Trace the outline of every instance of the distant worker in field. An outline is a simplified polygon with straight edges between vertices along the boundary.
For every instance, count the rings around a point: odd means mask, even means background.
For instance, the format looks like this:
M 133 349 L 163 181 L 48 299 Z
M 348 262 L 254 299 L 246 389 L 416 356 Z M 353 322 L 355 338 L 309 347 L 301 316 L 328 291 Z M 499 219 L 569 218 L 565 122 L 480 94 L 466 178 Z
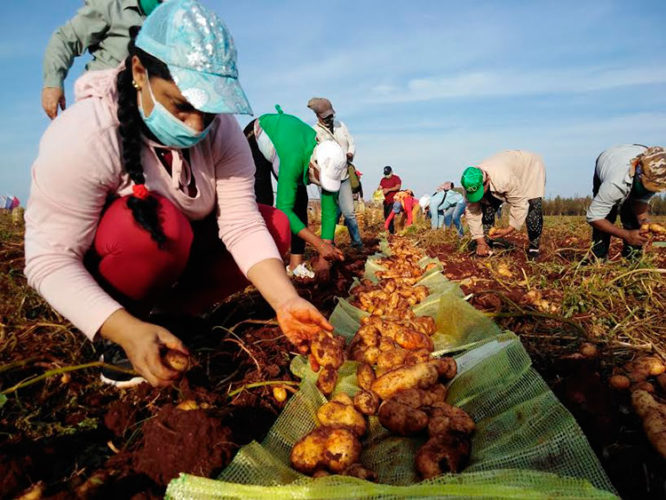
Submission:
M 462 238 L 464 231 L 461 219 L 465 211 L 467 204 L 462 194 L 454 190 L 454 182 L 448 181 L 439 186 L 436 191 L 430 198 L 431 229 L 449 228 L 453 224 Z
M 538 155 L 527 151 L 511 150 L 498 153 L 484 160 L 477 167 L 468 167 L 463 173 L 461 181 L 468 204 L 466 211 L 466 219 L 470 229 L 471 237 L 477 242 L 476 255 L 481 256 L 490 255 L 490 248 L 486 240 L 486 236 L 492 239 L 501 238 L 521 229 L 525 222 L 529 239 L 528 258 L 534 259 L 539 256 L 539 246 L 543 223 L 542 201 L 545 191 L 546 173 L 542 158 Z M 509 227 L 490 231 L 494 224 L 497 209 L 504 202 L 509 209 Z
M 354 192 L 359 192 L 360 186 L 360 180 L 352 163 L 356 150 L 354 140 L 344 123 L 335 119 L 335 112 L 330 101 L 325 98 L 316 97 L 309 99 L 307 106 L 316 114 L 317 122 L 313 127 L 316 133 L 317 142 L 331 140 L 337 142 L 345 153 L 348 165 L 341 184 L 337 200 L 339 208 L 344 218 L 345 224 L 348 229 L 352 246 L 360 249 L 363 245 L 354 209 Z
M 648 147 L 636 144 L 615 146 L 601 153 L 597 159 L 593 181 L 593 199 L 587 213 L 587 221 L 593 228 L 592 238 L 593 244 L 592 251 L 597 258 L 605 258 L 609 251 L 611 236 L 615 236 L 624 240 L 623 256 L 638 255 L 648 238 L 639 231 L 642 225 L 648 223 L 649 200 L 655 193 L 666 191 L 666 153 L 663 147 Z M 617 227 L 615 223 L 618 213 L 623 227 Z
M 394 198 L 396 194 L 401 188 L 401 181 L 400 177 L 394 174 L 391 166 L 385 166 L 383 172 L 384 177 L 381 179 L 378 190 L 381 190 L 384 196 L 383 204 L 384 216 L 385 220 L 388 220 L 392 213 L 394 202 Z M 388 231 L 392 234 L 395 232 L 393 220 L 392 216 L 387 227 Z
M 311 278 L 315 275 L 304 264 L 305 244 L 309 243 L 319 254 L 315 270 L 326 276 L 333 260 L 343 260 L 343 253 L 334 246 L 334 234 L 338 216 L 337 198 L 343 176 L 347 170 L 347 157 L 337 142 L 328 140 L 317 144 L 315 130 L 295 116 L 283 113 L 280 107 L 276 106 L 278 113 L 265 114 L 254 120 L 244 129 L 255 159 L 256 175 L 255 189 L 258 203 L 272 204 L 271 175 L 277 182 L 276 207 L 287 215 L 292 232 L 290 258 L 287 272 L 297 277 Z M 308 228 L 308 196 L 306 188 L 307 184 L 314 184 L 321 187 L 321 238 Z M 256 162 L 260 154 L 263 161 Z M 261 186 L 257 185 L 262 178 Z
M 86 70 L 98 70 L 115 68 L 128 56 L 129 30 L 131 26 L 141 26 L 145 18 L 163 0 L 85 0 L 85 5 L 78 10 L 75 16 L 54 31 L 46 47 L 43 63 L 43 75 L 42 106 L 49 118 L 54 119 L 58 113 L 58 107 L 63 110 L 67 107 L 63 84 L 75 58 L 82 55 L 86 50 L 92 55 L 92 59 L 86 66 Z
M 405 218 L 404 225 L 405 229 L 413 224 L 415 217 L 415 212 L 420 210 L 419 200 L 415 198 L 411 190 L 404 190 L 396 193 L 394 197 L 393 207 L 390 214 L 385 221 L 385 229 L 388 230 L 390 226 L 394 224 L 394 219 L 398 214 L 403 213 Z

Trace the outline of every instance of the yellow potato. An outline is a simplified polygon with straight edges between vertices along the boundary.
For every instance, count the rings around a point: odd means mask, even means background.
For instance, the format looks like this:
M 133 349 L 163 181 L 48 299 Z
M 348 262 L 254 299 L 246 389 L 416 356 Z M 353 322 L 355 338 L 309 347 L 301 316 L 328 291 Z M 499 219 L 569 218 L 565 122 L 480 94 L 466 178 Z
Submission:
M 165 352 L 163 356 L 163 360 L 166 366 L 174 370 L 179 372 L 183 372 L 187 370 L 189 366 L 189 357 L 183 353 L 175 350 L 170 349 Z
M 388 399 L 399 391 L 414 388 L 426 388 L 436 383 L 438 378 L 438 372 L 436 367 L 429 362 L 425 362 L 409 366 L 400 367 L 387 372 L 376 379 L 371 386 L 372 392 L 376 393 L 381 399 Z
M 358 436 L 364 435 L 367 429 L 367 424 L 363 415 L 355 409 L 353 405 L 349 405 L 336 401 L 330 401 L 320 407 L 317 411 L 317 419 L 322 426 L 340 426 L 348 428 L 354 432 Z
M 377 395 L 371 392 L 367 391 L 360 391 L 354 396 L 353 403 L 355 408 L 360 412 L 365 415 L 375 415 L 379 406 L 380 401 Z

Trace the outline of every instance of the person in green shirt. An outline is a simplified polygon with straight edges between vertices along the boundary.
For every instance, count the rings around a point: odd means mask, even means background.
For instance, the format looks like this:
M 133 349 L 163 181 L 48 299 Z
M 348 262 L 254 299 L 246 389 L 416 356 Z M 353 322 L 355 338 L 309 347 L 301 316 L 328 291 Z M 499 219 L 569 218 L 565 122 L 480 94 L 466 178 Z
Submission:
M 292 233 L 291 250 L 287 271 L 301 277 L 313 277 L 312 273 L 304 266 L 303 259 L 306 241 L 316 249 L 320 257 L 317 261 L 316 270 L 324 274 L 330 269 L 331 260 L 344 260 L 342 252 L 333 243 L 335 228 L 338 217 L 336 196 L 340 188 L 341 180 L 347 168 L 347 158 L 341 147 L 334 141 L 324 141 L 317 144 L 315 130 L 295 116 L 284 113 L 277 105 L 277 113 L 263 115 L 246 126 L 245 130 L 255 161 L 257 181 L 254 185 L 258 203 L 273 205 L 273 196 L 271 185 L 271 175 L 277 180 L 276 207 L 288 216 Z M 311 183 L 321 187 L 321 238 L 308 228 L 307 210 L 308 198 L 306 186 Z
M 75 58 L 83 54 L 86 50 L 92 55 L 92 59 L 86 66 L 87 70 L 111 69 L 117 66 L 127 57 L 130 38 L 129 29 L 134 26 L 141 26 L 145 18 L 163 0 L 85 0 L 85 5 L 78 10 L 75 16 L 54 31 L 46 47 L 43 63 L 43 75 L 42 106 L 49 118 L 54 119 L 57 115 L 59 106 L 64 111 L 66 104 L 63 83 Z

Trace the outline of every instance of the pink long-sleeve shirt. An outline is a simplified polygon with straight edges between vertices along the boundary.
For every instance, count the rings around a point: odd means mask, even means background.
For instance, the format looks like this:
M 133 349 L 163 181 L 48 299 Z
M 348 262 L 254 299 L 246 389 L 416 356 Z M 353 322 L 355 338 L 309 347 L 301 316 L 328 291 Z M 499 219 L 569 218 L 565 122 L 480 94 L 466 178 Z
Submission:
M 76 84 L 77 102 L 52 122 L 42 137 L 37 158 L 32 167 L 32 185 L 26 212 L 25 252 L 26 258 L 25 273 L 29 282 L 57 311 L 68 319 L 91 340 L 107 318 L 122 306 L 103 290 L 83 265 L 83 257 L 92 245 L 97 227 L 108 197 L 132 194 L 132 182 L 123 167 L 117 117 L 116 80 L 118 69 L 86 73 Z M 266 259 L 281 257 L 257 207 L 253 188 L 255 168 L 249 147 L 234 117 L 230 115 L 218 115 L 206 139 L 190 149 L 189 169 L 179 150 L 173 150 L 175 159 L 171 176 L 156 156 L 153 144 L 143 137 L 141 157 L 147 188 L 168 198 L 191 220 L 200 220 L 216 209 L 220 237 L 244 274 L 254 265 Z M 182 191 L 179 180 L 187 177 L 188 170 L 194 178 L 197 192 L 193 198 Z

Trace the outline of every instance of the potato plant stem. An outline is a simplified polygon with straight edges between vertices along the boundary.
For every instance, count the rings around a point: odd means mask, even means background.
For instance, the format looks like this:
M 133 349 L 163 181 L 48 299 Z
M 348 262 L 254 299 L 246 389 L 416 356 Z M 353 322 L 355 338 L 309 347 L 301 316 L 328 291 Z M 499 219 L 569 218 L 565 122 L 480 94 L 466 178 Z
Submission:
M 655 273 L 666 274 L 666 269 L 648 269 L 642 268 L 644 269 L 636 269 L 622 274 L 611 280 L 608 284 L 609 285 L 623 278 L 633 274 L 646 273 Z
M 232 397 L 238 394 L 244 390 L 254 388 L 273 385 L 290 385 L 295 386 L 299 385 L 299 382 L 291 381 L 262 381 L 264 382 L 259 382 L 247 384 L 240 387 L 228 393 L 228 397 Z
M 0 391 L 0 394 L 5 395 L 34 384 L 49 377 L 83 369 L 98 367 L 105 367 L 109 369 L 125 373 L 136 374 L 133 370 L 128 370 L 99 361 L 79 365 L 69 366 L 49 370 L 40 375 L 28 379 L 18 383 L 11 387 Z

